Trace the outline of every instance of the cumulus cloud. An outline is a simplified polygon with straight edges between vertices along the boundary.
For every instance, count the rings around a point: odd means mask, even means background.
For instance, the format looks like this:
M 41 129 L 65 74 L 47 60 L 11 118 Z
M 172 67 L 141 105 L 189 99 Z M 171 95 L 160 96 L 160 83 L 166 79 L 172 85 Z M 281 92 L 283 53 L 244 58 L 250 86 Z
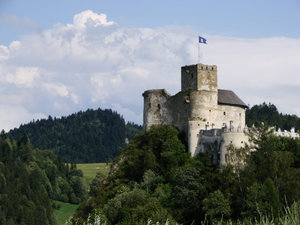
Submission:
M 123 27 L 112 21 L 104 14 L 98 14 L 89 10 L 75 15 L 72 24 L 58 24 L 49 29 L 37 34 L 27 35 L 23 39 L 13 42 L 8 46 L 0 46 L 0 107 L 0 128 L 10 129 L 22 122 L 26 122 L 30 116 L 34 118 L 43 115 L 61 116 L 89 108 L 112 108 L 123 114 L 124 118 L 142 124 L 143 103 L 142 94 L 146 89 L 165 88 L 173 95 L 180 90 L 180 66 L 197 63 L 198 56 L 197 49 L 197 32 L 191 28 L 179 27 L 163 27 L 155 29 L 130 27 Z M 275 103 L 283 112 L 300 114 L 300 108 L 295 105 L 295 98 L 299 97 L 300 81 L 300 39 L 281 37 L 258 39 L 244 39 L 231 37 L 213 36 L 207 34 L 208 45 L 203 45 L 200 50 L 201 62 L 207 64 L 213 64 L 218 66 L 219 87 L 233 90 L 247 103 L 251 105 L 265 101 Z M 15 105 L 23 109 L 5 118 L 5 108 L 11 109 L 11 105 Z

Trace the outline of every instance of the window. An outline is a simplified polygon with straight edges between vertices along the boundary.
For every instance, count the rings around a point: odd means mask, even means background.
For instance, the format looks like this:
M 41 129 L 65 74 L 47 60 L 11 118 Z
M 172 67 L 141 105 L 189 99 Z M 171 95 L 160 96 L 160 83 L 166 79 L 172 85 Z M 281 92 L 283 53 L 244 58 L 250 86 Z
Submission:
M 230 129 L 233 129 L 233 121 L 230 121 Z
M 211 110 L 208 111 L 211 112 Z
M 223 115 L 226 115 L 226 112 L 223 112 Z
M 160 104 L 158 104 L 158 109 L 160 109 Z
M 151 108 L 151 103 L 149 103 L 149 108 Z

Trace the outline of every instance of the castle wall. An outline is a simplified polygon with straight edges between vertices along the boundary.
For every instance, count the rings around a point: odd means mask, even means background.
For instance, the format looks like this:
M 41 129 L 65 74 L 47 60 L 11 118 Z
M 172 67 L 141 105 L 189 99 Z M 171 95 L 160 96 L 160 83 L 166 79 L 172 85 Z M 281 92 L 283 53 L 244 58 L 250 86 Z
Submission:
M 215 127 L 217 128 L 221 128 L 225 127 L 229 129 L 237 129 L 241 131 L 245 128 L 245 109 L 241 107 L 225 105 L 218 105 L 218 110 L 212 113 L 213 114 L 214 114 Z
M 172 125 L 176 127 L 181 130 L 183 130 L 187 132 L 188 127 L 187 124 L 188 119 L 190 116 L 190 98 L 189 93 L 190 92 L 186 91 L 184 92 L 180 92 L 173 96 L 169 98 L 166 104 L 168 110 L 167 111 L 168 115 L 166 116 L 165 117 L 166 125 Z

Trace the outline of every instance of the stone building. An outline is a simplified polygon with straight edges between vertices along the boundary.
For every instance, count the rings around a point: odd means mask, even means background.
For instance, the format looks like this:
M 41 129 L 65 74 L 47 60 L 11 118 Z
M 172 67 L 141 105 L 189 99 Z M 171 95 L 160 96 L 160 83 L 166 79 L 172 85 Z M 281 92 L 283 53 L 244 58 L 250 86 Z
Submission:
M 213 153 L 213 161 L 217 164 L 224 164 L 227 146 L 231 144 L 237 147 L 243 146 L 248 140 L 245 130 L 245 110 L 247 106 L 233 91 L 218 89 L 217 82 L 217 66 L 212 65 L 197 64 L 181 67 L 181 91 L 172 96 L 164 89 L 158 89 L 148 90 L 143 93 L 144 101 L 144 116 L 143 120 L 145 129 L 149 129 L 153 125 L 172 125 L 185 132 L 187 138 L 189 151 L 193 157 L 198 153 L 210 149 Z

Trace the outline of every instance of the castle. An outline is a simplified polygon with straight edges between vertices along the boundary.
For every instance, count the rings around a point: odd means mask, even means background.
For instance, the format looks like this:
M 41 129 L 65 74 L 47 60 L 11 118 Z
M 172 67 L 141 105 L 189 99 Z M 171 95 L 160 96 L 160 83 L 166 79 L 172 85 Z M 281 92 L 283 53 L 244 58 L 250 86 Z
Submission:
M 212 151 L 212 159 L 215 164 L 223 165 L 225 161 L 226 148 L 231 144 L 236 147 L 241 147 L 248 142 L 248 138 L 245 132 L 245 111 L 247 106 L 233 91 L 218 89 L 217 82 L 217 66 L 212 65 L 197 64 L 181 67 L 181 91 L 172 97 L 165 89 L 158 89 L 148 90 L 143 93 L 144 101 L 144 113 L 143 118 L 144 128 L 148 129 L 153 125 L 171 125 L 183 131 L 186 135 L 188 143 L 188 149 L 192 156 L 193 156 L 208 149 Z

